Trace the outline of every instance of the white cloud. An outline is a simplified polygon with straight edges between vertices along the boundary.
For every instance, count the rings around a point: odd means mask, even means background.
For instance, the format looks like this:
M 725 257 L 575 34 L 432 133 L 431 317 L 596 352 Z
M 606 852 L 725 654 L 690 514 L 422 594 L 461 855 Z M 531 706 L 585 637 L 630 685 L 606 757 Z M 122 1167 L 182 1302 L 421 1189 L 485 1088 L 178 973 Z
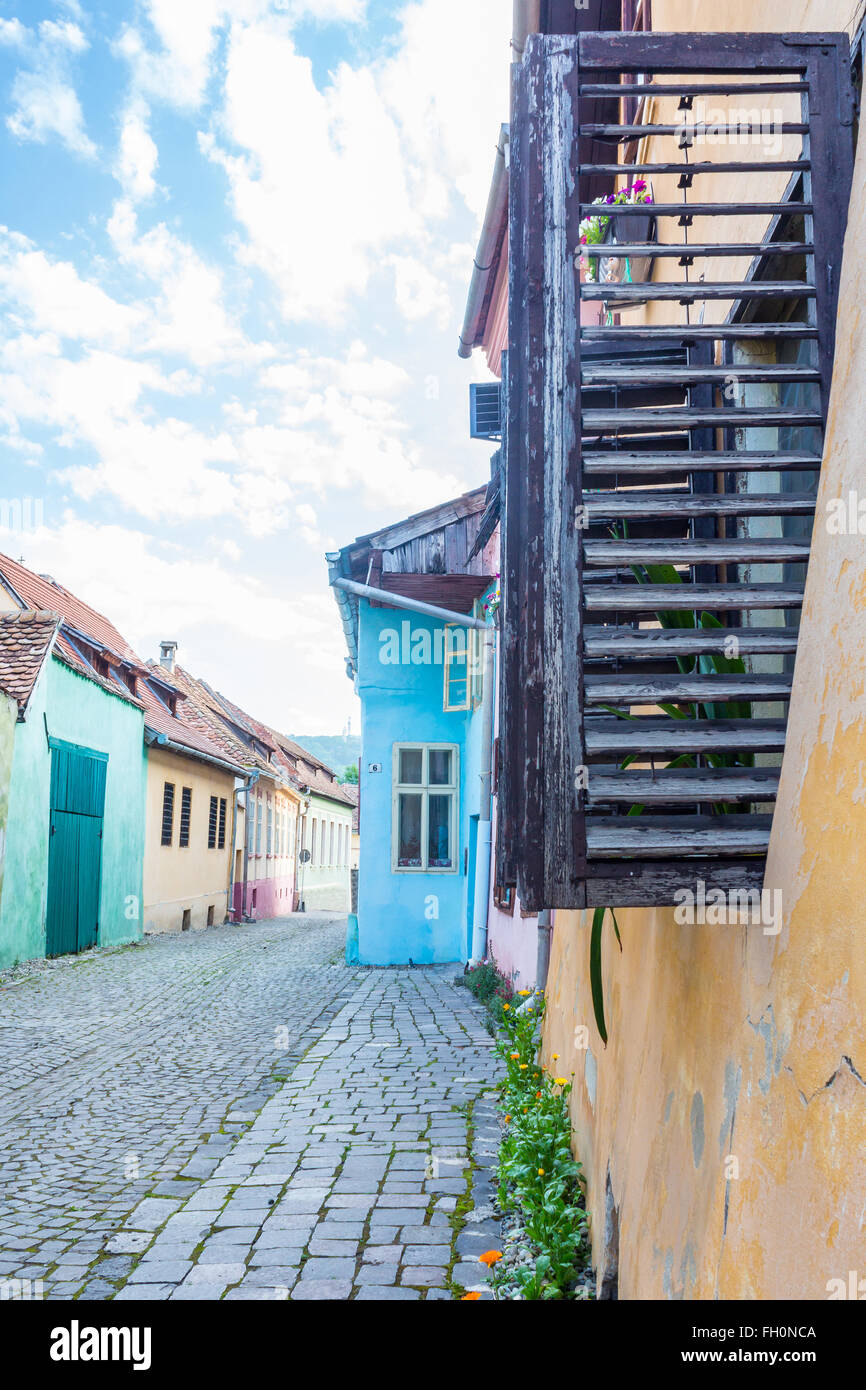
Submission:
M 6 122 L 10 131 L 20 140 L 45 143 L 54 134 L 72 151 L 87 158 L 95 157 L 96 147 L 86 134 L 82 109 L 74 88 L 55 74 L 47 71 L 32 71 L 18 73 L 12 85 L 13 109 Z
M 11 46 L 22 46 L 27 40 L 28 32 L 17 18 L 9 20 L 0 18 L 0 44 Z
M 149 112 L 142 101 L 134 101 L 126 110 L 122 122 L 116 171 L 116 175 L 129 199 L 137 202 L 151 197 L 156 188 L 154 173 L 158 164 L 158 149 L 149 131 L 147 121 Z
M 126 343 L 143 318 L 141 311 L 120 304 L 98 287 L 81 279 L 73 265 L 68 262 L 52 262 L 26 238 L 0 226 L 0 296 L 12 310 L 26 314 L 28 326 L 38 332 L 46 330 L 53 334 L 79 341 L 96 342 L 109 341 Z
M 115 206 L 107 228 L 119 259 L 152 283 L 151 315 L 141 346 L 145 351 L 185 356 L 198 366 L 206 366 L 230 360 L 255 362 L 267 357 L 273 352 L 269 345 L 251 343 L 226 310 L 223 278 L 220 270 L 202 260 L 192 246 L 160 223 L 143 233 L 139 233 L 136 213 L 131 200 L 122 199 Z
M 90 159 L 96 156 L 96 147 L 86 132 L 83 111 L 70 76 L 70 60 L 87 49 L 88 41 L 78 25 L 70 21 L 41 21 L 36 34 L 20 25 L 19 21 L 1 21 L 0 40 L 20 46 L 27 56 L 28 66 L 18 71 L 11 86 L 12 108 L 6 120 L 7 128 L 18 140 L 45 143 L 55 135 L 75 154 Z
M 234 213 L 247 235 L 240 256 L 269 274 L 280 293 L 285 318 L 338 320 L 349 300 L 365 293 L 384 258 L 394 271 L 396 307 L 410 323 L 431 316 L 440 327 L 458 312 L 431 250 L 435 228 L 455 211 L 455 188 L 479 216 L 484 207 L 500 120 L 507 114 L 508 18 L 501 0 L 424 0 L 403 9 L 402 44 L 394 55 L 361 69 L 340 64 L 323 90 L 316 86 L 310 61 L 297 52 L 290 31 L 265 18 L 233 23 L 227 49 L 224 106 L 217 126 L 200 137 L 203 151 L 226 172 Z M 498 60 L 478 62 L 478 52 L 498 52 Z
M 45 44 L 55 46 L 73 53 L 81 53 L 89 47 L 88 42 L 84 34 L 78 25 L 69 21 L 58 22 L 44 19 L 39 25 L 38 29 L 39 35 Z

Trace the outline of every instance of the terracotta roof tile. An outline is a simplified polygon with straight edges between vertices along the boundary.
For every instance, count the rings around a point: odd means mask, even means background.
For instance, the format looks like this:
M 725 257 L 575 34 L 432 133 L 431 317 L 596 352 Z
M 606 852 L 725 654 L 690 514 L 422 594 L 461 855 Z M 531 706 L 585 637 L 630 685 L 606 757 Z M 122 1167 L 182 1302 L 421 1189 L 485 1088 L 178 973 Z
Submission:
M 0 614 L 0 689 L 16 701 L 20 711 L 25 708 L 59 624 L 59 618 L 53 613 L 42 610 L 25 610 Z

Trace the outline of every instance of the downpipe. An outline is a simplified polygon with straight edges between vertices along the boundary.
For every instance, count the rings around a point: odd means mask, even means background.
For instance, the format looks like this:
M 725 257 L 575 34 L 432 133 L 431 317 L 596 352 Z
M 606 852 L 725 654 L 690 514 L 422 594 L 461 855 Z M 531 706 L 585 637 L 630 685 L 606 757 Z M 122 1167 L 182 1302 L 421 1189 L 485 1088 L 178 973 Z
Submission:
M 484 959 L 487 953 L 489 901 L 491 876 L 492 836 L 492 772 L 495 654 L 495 627 L 488 627 L 484 640 L 482 705 L 481 712 L 481 755 L 482 761 L 479 792 L 479 817 L 476 844 L 472 939 L 469 964 L 474 965 Z

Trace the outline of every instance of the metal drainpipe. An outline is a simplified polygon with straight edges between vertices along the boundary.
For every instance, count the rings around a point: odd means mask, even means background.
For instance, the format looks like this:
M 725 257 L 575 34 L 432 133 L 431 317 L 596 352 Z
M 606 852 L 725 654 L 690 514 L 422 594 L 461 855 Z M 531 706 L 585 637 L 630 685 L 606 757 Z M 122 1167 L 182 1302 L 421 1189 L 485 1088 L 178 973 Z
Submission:
M 250 830 L 250 820 L 249 816 L 250 794 L 252 787 L 259 779 L 259 773 L 252 773 L 245 788 L 245 827 L 243 873 L 242 920 L 249 921 L 248 904 L 248 877 Z
M 232 787 L 232 816 L 231 849 L 229 860 L 227 913 L 234 921 L 234 904 L 233 899 L 234 877 L 234 869 L 236 853 L 237 819 L 237 811 L 238 793 L 244 789 Z
M 473 926 L 470 964 L 475 964 L 486 956 L 487 950 L 492 838 L 492 764 L 495 656 L 495 629 L 488 626 L 484 645 L 481 742 L 482 756 L 479 795 L 479 820 L 476 841 L 476 856 L 474 882 Z
M 550 910 L 542 910 L 538 915 L 537 952 L 536 979 L 536 990 L 541 991 L 546 989 L 549 968 L 552 930 L 552 914 Z
M 361 597 L 373 600 L 391 607 L 421 613 L 438 618 L 446 622 L 482 630 L 488 629 L 490 625 L 486 621 L 464 613 L 460 613 L 384 590 L 342 578 L 331 580 L 332 586 Z

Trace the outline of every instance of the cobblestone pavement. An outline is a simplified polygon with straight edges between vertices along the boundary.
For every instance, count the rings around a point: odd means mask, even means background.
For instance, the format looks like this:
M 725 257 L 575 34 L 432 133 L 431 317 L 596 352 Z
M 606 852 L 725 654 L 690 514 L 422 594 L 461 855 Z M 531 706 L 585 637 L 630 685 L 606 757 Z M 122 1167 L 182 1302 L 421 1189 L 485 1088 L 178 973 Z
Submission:
M 345 918 L 314 915 L 149 939 L 142 945 L 68 958 L 0 976 L 0 1280 L 41 1281 L 45 1297 L 64 1299 L 449 1299 L 458 1287 L 481 1287 L 477 1255 L 495 1242 L 496 1228 L 485 1206 L 497 1131 L 489 1088 L 493 1077 L 492 1041 L 472 996 L 452 983 L 457 968 L 381 970 L 348 969 L 342 961 Z M 4 1296 L 14 1296 L 28 1287 L 7 1282 Z

